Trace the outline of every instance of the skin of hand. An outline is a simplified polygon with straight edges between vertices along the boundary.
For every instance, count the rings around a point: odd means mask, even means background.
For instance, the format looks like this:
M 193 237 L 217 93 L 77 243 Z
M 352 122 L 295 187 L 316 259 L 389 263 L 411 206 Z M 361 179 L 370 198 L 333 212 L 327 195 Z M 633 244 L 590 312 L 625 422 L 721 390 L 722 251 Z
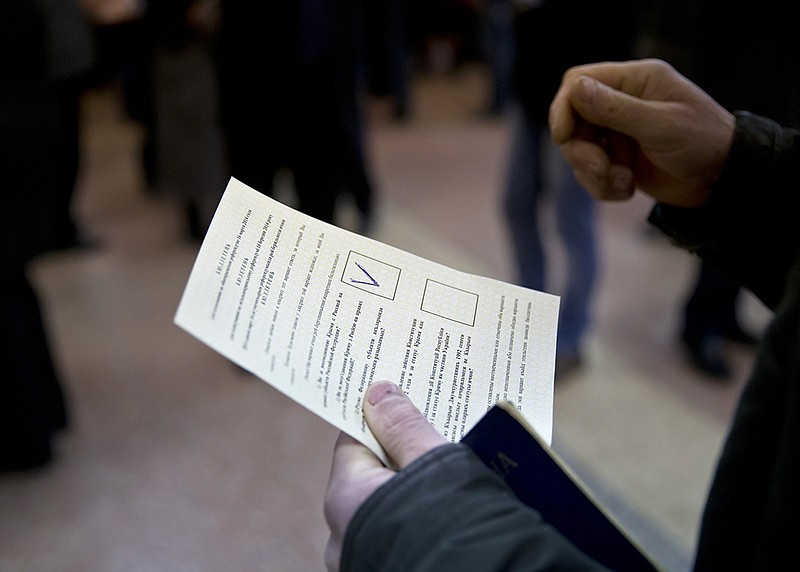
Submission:
M 637 188 L 663 203 L 681 207 L 699 207 L 705 203 L 730 151 L 735 125 L 735 117 L 664 61 L 649 59 L 626 62 L 608 62 L 578 66 L 568 70 L 551 105 L 549 118 L 552 137 L 574 170 L 577 180 L 595 197 L 604 200 L 624 200 L 630 198 Z
M 369 449 L 342 432 L 337 440 L 334 450 L 331 471 L 324 504 L 324 514 L 330 530 L 330 535 L 325 551 L 325 560 L 328 571 L 338 571 L 343 541 L 348 525 L 358 509 L 369 496 L 396 474 L 395 470 L 386 467 Z M 427 452 L 447 442 L 430 424 L 396 384 L 388 382 L 381 382 L 370 385 L 365 396 L 363 410 L 368 425 L 388 456 L 398 469 L 402 469 Z

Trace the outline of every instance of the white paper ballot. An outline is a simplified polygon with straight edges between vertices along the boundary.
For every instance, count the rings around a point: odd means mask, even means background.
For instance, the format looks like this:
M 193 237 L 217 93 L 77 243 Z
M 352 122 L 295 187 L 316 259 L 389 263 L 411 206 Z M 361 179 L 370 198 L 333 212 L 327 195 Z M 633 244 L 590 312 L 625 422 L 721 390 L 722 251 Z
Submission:
M 498 399 L 512 401 L 545 441 L 551 441 L 554 363 L 559 297 L 458 271 L 306 216 L 233 179 L 226 190 L 200 250 L 177 311 L 174 322 L 201 341 L 369 447 L 385 461 L 385 455 L 362 418 L 362 398 L 372 381 L 391 381 L 399 385 L 442 435 L 456 443 Z

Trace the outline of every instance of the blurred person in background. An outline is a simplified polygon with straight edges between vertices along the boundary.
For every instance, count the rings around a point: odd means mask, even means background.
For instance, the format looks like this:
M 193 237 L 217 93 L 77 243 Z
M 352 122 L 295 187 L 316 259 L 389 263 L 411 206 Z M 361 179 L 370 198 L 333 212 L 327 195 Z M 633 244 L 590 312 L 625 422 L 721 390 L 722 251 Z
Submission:
M 244 0 L 222 0 L 220 31 L 220 87 L 222 118 L 231 175 L 266 195 L 272 195 L 277 172 L 285 168 L 291 172 L 299 210 L 323 221 L 334 222 L 337 198 L 345 192 L 352 195 L 365 228 L 372 214 L 372 185 L 368 175 L 363 145 L 362 88 L 358 71 L 363 58 L 364 34 L 360 1 L 302 0 L 275 3 Z
M 775 0 L 766 0 L 751 8 L 746 19 L 736 17 L 721 0 L 671 2 L 651 0 L 643 32 L 642 55 L 665 59 L 729 110 L 744 109 L 770 117 L 787 127 L 800 127 L 800 30 L 788 6 Z M 728 353 L 728 341 L 754 347 L 757 337 L 745 328 L 739 318 L 740 285 L 712 262 L 699 260 L 695 280 L 684 301 L 680 340 L 692 365 L 711 379 L 729 379 L 734 371 Z
M 123 110 L 127 117 L 142 126 L 144 138 L 140 152 L 146 182 L 151 183 L 154 175 L 154 160 L 150 138 L 149 127 L 152 123 L 152 99 L 151 46 L 150 35 L 145 17 L 148 4 L 143 0 L 79 0 L 90 20 L 95 54 L 95 61 L 90 76 L 90 88 L 112 87 L 119 89 Z
M 90 25 L 77 0 L 37 0 L 37 4 L 46 16 L 48 72 L 59 106 L 60 127 L 56 191 L 51 230 L 55 241 L 54 248 L 69 248 L 87 245 L 87 237 L 83 236 L 73 212 L 73 203 L 80 166 L 80 100 L 86 88 L 95 56 L 90 34 Z
M 392 117 L 400 122 L 409 118 L 411 110 L 410 95 L 412 67 L 412 54 L 409 27 L 409 8 L 407 0 L 375 0 L 364 2 L 364 23 L 365 37 L 363 70 L 369 93 L 375 97 L 391 97 Z
M 148 187 L 153 194 L 175 200 L 183 210 L 187 237 L 200 241 L 204 237 L 229 178 L 220 111 L 217 58 L 217 36 L 220 14 L 220 0 L 162 0 L 149 3 L 145 15 L 148 30 L 151 110 L 147 127 L 149 131 L 151 170 Z
M 596 238 L 594 203 L 574 177 L 561 156 L 552 152 L 547 121 L 549 105 L 559 86 L 563 73 L 571 66 L 586 62 L 629 58 L 632 53 L 639 22 L 635 8 L 624 0 L 600 3 L 588 0 L 514 0 L 515 57 L 513 78 L 514 94 L 518 106 L 512 118 L 513 129 L 505 181 L 503 204 L 517 267 L 518 283 L 528 288 L 562 294 L 557 341 L 556 376 L 562 379 L 582 364 L 584 336 L 590 324 L 592 299 L 596 282 L 598 261 Z M 555 227 L 564 250 L 565 275 L 562 285 L 550 284 L 553 280 L 546 239 L 548 198 L 552 204 Z M 580 41 L 564 43 L 562 39 L 566 25 Z
M 489 90 L 486 107 L 481 114 L 490 117 L 501 117 L 513 101 L 512 79 L 514 71 L 515 45 L 514 34 L 514 0 L 482 0 L 480 7 L 483 52 L 489 71 Z
M 148 192 L 175 202 L 182 211 L 187 238 L 198 240 L 203 238 L 227 182 L 228 177 L 220 114 L 216 44 L 221 0 L 162 0 L 156 3 L 140 0 L 83 0 L 92 18 L 98 61 L 93 72 L 93 83 L 97 86 L 118 85 L 126 115 L 142 127 L 143 137 L 141 160 Z
M 51 349 L 46 326 L 37 294 L 27 275 L 28 264 L 36 257 L 51 250 L 75 246 L 78 240 L 70 209 L 79 163 L 79 94 L 93 57 L 88 23 L 76 2 L 65 0 L 3 0 L 0 4 L 0 70 L 3 86 L 0 90 L 0 170 L 3 188 L 0 218 L 3 270 L 0 274 L 0 430 L 0 471 L 30 469 L 46 465 L 53 456 L 53 436 L 68 423 L 67 400 Z

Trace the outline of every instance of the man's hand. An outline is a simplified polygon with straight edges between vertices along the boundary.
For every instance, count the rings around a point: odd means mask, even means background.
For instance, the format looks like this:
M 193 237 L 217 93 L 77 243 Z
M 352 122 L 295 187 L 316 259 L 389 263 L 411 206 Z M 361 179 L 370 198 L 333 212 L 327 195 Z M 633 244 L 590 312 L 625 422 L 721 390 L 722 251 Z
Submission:
M 331 532 L 325 551 L 326 567 L 331 571 L 338 571 L 344 536 L 350 521 L 363 502 L 382 485 L 395 476 L 395 471 L 385 467 L 371 451 L 342 432 L 335 446 L 330 477 L 324 507 L 325 517 Z M 398 469 L 402 469 L 424 454 L 436 447 L 446 443 L 445 439 L 435 430 L 397 385 L 387 382 L 372 384 L 368 389 L 364 401 L 364 413 L 368 424 L 379 443 Z
M 590 64 L 568 69 L 550 108 L 550 125 L 552 136 L 575 171 L 577 180 L 595 197 L 606 200 L 629 199 L 637 187 L 660 202 L 683 207 L 699 207 L 706 201 L 727 157 L 732 142 L 735 123 L 734 117 L 698 87 L 679 74 L 667 63 L 656 60 L 639 60 L 631 62 Z

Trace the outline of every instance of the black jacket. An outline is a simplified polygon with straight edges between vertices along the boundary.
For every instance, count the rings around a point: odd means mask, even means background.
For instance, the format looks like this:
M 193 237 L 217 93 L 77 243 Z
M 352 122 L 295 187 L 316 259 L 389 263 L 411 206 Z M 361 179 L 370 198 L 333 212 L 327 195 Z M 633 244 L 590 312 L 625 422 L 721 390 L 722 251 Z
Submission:
M 696 570 L 775 570 L 796 559 L 794 531 L 798 530 L 800 467 L 800 258 L 800 226 L 795 221 L 800 194 L 796 191 L 800 177 L 800 133 L 755 116 L 739 112 L 734 143 L 726 167 L 708 204 L 702 209 L 680 209 L 657 205 L 650 219 L 683 247 L 722 263 L 776 313 L 764 338 L 754 370 L 743 395 L 721 458 L 705 510 L 696 563 Z M 472 570 L 586 570 L 598 568 L 520 501 L 463 445 L 448 445 L 436 449 L 400 473 L 365 502 L 349 525 L 342 556 L 342 571 Z

